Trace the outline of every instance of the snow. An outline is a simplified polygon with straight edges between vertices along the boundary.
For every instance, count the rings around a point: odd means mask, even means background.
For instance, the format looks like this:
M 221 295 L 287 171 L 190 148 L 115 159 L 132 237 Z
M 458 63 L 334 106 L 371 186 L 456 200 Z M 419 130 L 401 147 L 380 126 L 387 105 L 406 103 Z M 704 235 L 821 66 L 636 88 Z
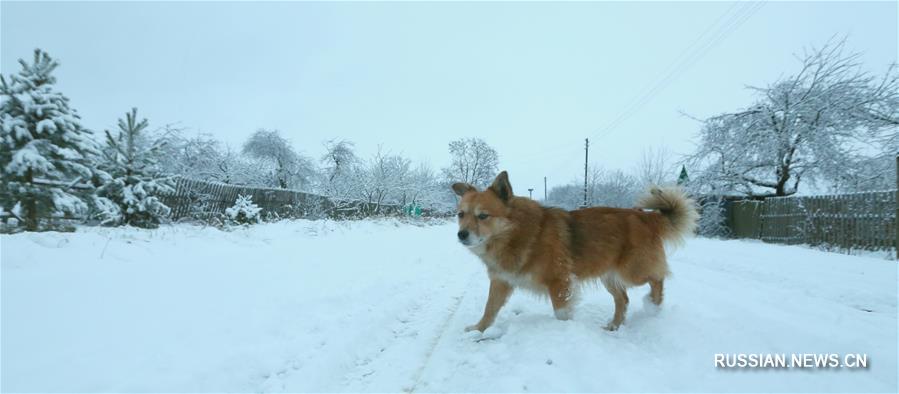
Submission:
M 33 139 L 33 137 L 27 127 L 25 120 L 19 117 L 13 117 L 7 113 L 4 113 L 0 119 L 0 125 L 2 125 L 3 132 L 13 135 L 11 139 L 27 141 Z M 2 141 L 5 143 L 8 141 Z
M 57 131 L 56 125 L 52 119 L 43 119 L 38 122 L 36 128 L 38 134 L 51 134 Z
M 61 216 L 67 213 L 78 215 L 87 211 L 89 206 L 77 196 L 67 193 L 59 188 L 51 188 L 50 190 L 52 197 L 53 204 L 57 214 Z
M 660 311 L 640 305 L 647 288 L 631 289 L 629 317 L 618 332 L 601 330 L 613 313 L 612 298 L 600 287 L 583 291 L 572 320 L 558 321 L 545 298 L 517 291 L 489 330 L 482 334 L 463 330 L 480 318 L 489 285 L 481 262 L 455 242 L 456 224 L 419 226 L 389 220 L 350 222 L 285 221 L 224 231 L 186 225 L 164 226 L 155 230 L 83 227 L 76 233 L 24 233 L 2 236 L 2 391 L 304 392 L 491 391 L 589 392 L 600 391 L 893 391 L 897 389 L 897 262 L 752 242 L 693 239 L 670 256 L 673 275 L 666 283 L 666 297 Z M 713 368 L 715 353 L 787 353 L 867 353 L 868 369 L 813 369 L 725 370 Z
M 44 157 L 37 145 L 47 142 L 44 140 L 32 140 L 14 153 L 10 162 L 5 169 L 6 172 L 22 176 L 30 169 L 41 174 L 52 172 L 54 168 L 52 163 Z
M 60 147 L 55 147 L 54 151 L 62 158 L 66 160 L 79 160 L 84 159 L 84 155 L 76 150 L 70 148 Z

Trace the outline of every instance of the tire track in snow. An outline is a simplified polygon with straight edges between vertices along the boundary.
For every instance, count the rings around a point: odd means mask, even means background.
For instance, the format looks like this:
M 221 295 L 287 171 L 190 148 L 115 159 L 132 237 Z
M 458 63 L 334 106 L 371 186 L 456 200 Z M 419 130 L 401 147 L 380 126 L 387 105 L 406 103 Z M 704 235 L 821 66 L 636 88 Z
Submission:
M 421 382 L 420 381 L 437 347 L 441 341 L 449 327 L 463 300 L 470 289 L 470 285 L 474 279 L 476 275 L 471 275 L 468 282 L 469 286 L 466 287 L 462 294 L 456 297 L 456 301 L 443 323 L 438 334 L 431 343 L 424 359 L 414 375 L 413 382 L 411 386 L 403 390 L 404 392 L 413 393 Z
M 394 284 L 393 289 L 382 294 L 404 295 L 403 302 L 389 307 L 393 302 L 390 297 L 370 299 L 345 314 L 349 321 L 341 324 L 358 324 L 364 321 L 368 328 L 364 335 L 342 338 L 325 335 L 318 339 L 328 342 L 328 346 L 310 350 L 287 360 L 281 366 L 262 376 L 262 381 L 254 391 L 261 392 L 295 391 L 306 388 L 301 382 L 302 377 L 310 375 L 308 368 L 334 372 L 331 390 L 366 391 L 411 391 L 417 386 L 434 352 L 446 332 L 479 271 L 473 271 L 468 276 L 437 286 L 418 286 L 414 292 L 407 291 L 413 287 L 409 283 L 422 282 L 422 279 Z M 331 362 L 324 368 L 315 362 L 324 353 L 348 354 L 337 362 Z M 405 368 L 402 362 L 409 362 Z
M 370 391 L 371 380 L 379 370 L 375 367 L 384 356 L 405 343 L 407 345 L 417 337 L 422 329 L 421 322 L 427 320 L 421 316 L 433 302 L 433 297 L 429 294 L 420 294 L 416 293 L 393 308 L 379 309 L 378 305 L 387 305 L 386 299 L 376 299 L 360 304 L 353 310 L 345 312 L 344 317 L 348 321 L 340 324 L 358 324 L 362 321 L 367 321 L 370 325 L 364 336 L 355 336 L 342 338 L 320 333 L 316 340 L 321 345 L 283 361 L 282 366 L 264 374 L 258 392 L 266 393 L 293 390 L 289 387 L 296 382 L 296 374 L 303 374 L 306 367 L 316 367 L 309 364 L 321 359 L 322 353 L 347 353 L 348 357 L 340 359 L 335 365 L 345 364 L 351 366 L 344 371 L 333 375 L 336 380 L 342 374 L 341 384 L 331 389 L 343 388 L 352 391 Z M 384 294 L 397 294 L 402 286 L 398 285 L 395 289 Z M 386 312 L 377 314 L 377 319 L 373 320 L 372 309 Z
M 397 345 L 403 345 L 404 339 L 408 338 L 413 344 L 422 329 L 420 321 L 423 313 L 433 302 L 431 294 L 425 294 L 411 301 L 390 319 L 397 319 L 390 325 L 389 334 L 385 334 L 386 341 L 373 341 L 372 345 L 368 351 L 356 356 L 355 367 L 344 376 L 344 387 L 349 387 L 354 383 L 360 384 L 362 388 L 367 388 L 371 383 L 371 377 L 378 371 L 371 366 L 377 364 L 387 353 L 401 351 L 396 349 Z

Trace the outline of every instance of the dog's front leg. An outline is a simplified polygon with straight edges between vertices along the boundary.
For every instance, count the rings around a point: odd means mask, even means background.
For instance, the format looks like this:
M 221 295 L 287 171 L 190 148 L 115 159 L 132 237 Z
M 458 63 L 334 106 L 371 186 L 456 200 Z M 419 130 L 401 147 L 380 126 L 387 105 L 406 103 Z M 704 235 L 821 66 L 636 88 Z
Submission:
M 492 325 L 499 311 L 508 299 L 513 289 L 511 285 L 507 282 L 495 279 L 491 279 L 489 293 L 483 316 L 477 324 L 467 327 L 465 331 L 477 330 L 482 332 Z
M 568 320 L 572 318 L 572 300 L 574 296 L 571 280 L 569 279 L 564 279 L 553 281 L 547 284 L 547 287 L 556 318 L 560 320 Z

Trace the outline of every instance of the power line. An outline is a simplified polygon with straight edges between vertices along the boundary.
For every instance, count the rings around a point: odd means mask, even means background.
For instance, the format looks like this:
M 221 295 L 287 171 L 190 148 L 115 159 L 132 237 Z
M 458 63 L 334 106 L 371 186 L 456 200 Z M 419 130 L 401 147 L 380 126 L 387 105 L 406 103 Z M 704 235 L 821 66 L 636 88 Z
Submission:
M 720 15 L 697 36 L 669 64 L 659 76 L 654 84 L 647 84 L 639 95 L 634 97 L 620 114 L 605 126 L 594 133 L 594 139 L 599 139 L 628 119 L 657 94 L 698 61 L 711 49 L 742 24 L 763 6 L 765 2 L 734 2 L 725 12 Z M 528 155 L 518 157 L 512 163 L 521 162 L 540 157 L 544 157 L 574 148 L 573 143 L 565 143 L 540 150 Z
M 747 13 L 753 5 L 748 3 L 740 3 L 743 7 L 730 16 L 728 20 L 718 28 L 716 32 L 703 44 L 690 53 L 692 45 L 683 51 L 681 55 L 689 53 L 683 61 L 679 63 L 675 62 L 676 66 L 655 83 L 650 89 L 631 101 L 630 105 L 611 122 L 601 129 L 597 135 L 606 134 L 628 119 L 644 105 L 652 99 L 654 95 L 663 89 L 668 86 L 668 84 L 694 64 L 700 58 L 716 43 L 723 37 L 729 33 L 735 26 L 734 22 Z M 703 37 L 709 31 L 708 29 L 697 38 Z M 717 22 L 709 27 L 715 27 Z
M 755 2 L 735 2 L 687 46 L 678 55 L 664 70 L 654 84 L 648 85 L 643 89 L 643 93 L 634 97 L 620 114 L 593 135 L 594 139 L 601 139 L 631 117 L 645 105 L 705 56 L 711 50 L 735 31 L 764 6 L 764 0 Z M 541 150 L 529 155 L 521 156 L 512 162 L 523 162 L 527 160 L 567 151 L 573 147 L 569 142 Z M 571 154 L 570 159 L 553 168 L 552 173 L 564 166 L 569 165 L 575 156 Z M 586 151 L 585 153 L 585 183 L 587 176 Z M 586 190 L 584 203 L 586 206 Z
M 551 174 L 561 169 L 570 165 L 578 160 L 579 156 L 572 151 L 570 155 L 565 155 L 566 159 L 560 162 L 556 166 L 552 167 L 550 171 L 547 172 L 547 174 Z M 582 149 L 578 145 L 577 150 Z
M 708 28 L 689 46 L 676 58 L 681 59 L 685 53 L 689 53 L 680 63 L 677 59 L 673 64 L 678 64 L 675 68 L 671 70 L 650 89 L 642 95 L 638 95 L 620 114 L 593 136 L 599 138 L 606 135 L 632 116 L 647 103 L 706 55 L 709 51 L 735 31 L 762 7 L 765 3 L 760 1 L 752 3 L 740 3 L 742 7 L 731 15 L 727 19 L 705 42 L 690 53 L 691 49 L 717 24 L 720 18 Z M 734 7 L 734 5 L 721 16 L 729 14 Z
M 514 160 L 510 162 L 514 163 L 523 162 L 531 159 L 543 157 L 553 154 L 564 152 L 570 152 L 576 149 L 580 150 L 579 146 L 574 145 L 570 142 L 566 142 L 561 144 L 557 144 L 523 156 L 519 156 Z
M 714 29 L 723 20 L 737 7 L 746 3 L 734 2 L 725 12 L 720 15 L 710 24 L 683 49 L 679 53 L 659 75 L 659 77 L 646 84 L 638 95 L 634 96 L 627 104 L 621 114 L 615 118 L 607 125 L 606 129 L 615 124 L 632 108 L 638 105 L 639 101 L 650 94 L 654 88 L 664 79 L 666 75 L 670 75 L 682 61 L 685 56 L 692 51 L 694 47 Z M 600 132 L 604 131 L 605 129 L 600 130 Z

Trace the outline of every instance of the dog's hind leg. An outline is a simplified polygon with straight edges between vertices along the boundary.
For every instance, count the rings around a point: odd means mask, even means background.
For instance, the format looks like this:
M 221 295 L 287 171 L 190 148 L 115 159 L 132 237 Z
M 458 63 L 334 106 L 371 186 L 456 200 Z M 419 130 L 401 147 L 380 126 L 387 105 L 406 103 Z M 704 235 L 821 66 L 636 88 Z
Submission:
M 465 331 L 477 330 L 482 332 L 492 325 L 499 311 L 509 298 L 513 289 L 509 283 L 499 280 L 491 279 L 488 297 L 483 316 L 477 324 L 466 327 Z
M 657 306 L 660 306 L 663 300 L 663 280 L 649 280 L 650 288 L 650 298 L 651 302 Z
M 625 319 L 627 308 L 629 301 L 627 294 L 626 287 L 613 275 L 611 276 L 606 276 L 602 278 L 602 283 L 609 293 L 613 296 L 615 304 L 615 310 L 613 319 L 605 328 L 610 331 L 616 331 Z

